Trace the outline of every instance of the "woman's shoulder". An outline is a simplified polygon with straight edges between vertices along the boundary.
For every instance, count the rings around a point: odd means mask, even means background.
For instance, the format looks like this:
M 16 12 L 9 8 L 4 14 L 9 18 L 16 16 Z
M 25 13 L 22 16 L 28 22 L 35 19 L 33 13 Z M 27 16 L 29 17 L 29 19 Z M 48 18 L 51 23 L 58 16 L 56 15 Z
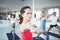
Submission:
M 20 28 L 21 26 L 22 25 L 18 23 L 18 27 Z

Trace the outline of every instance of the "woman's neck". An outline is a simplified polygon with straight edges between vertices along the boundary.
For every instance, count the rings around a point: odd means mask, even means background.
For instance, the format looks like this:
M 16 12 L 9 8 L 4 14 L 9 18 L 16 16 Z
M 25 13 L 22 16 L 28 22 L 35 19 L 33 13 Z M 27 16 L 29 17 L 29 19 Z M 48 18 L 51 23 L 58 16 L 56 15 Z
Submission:
M 44 18 L 44 16 L 41 16 L 41 18 Z
M 30 21 L 24 20 L 23 19 L 23 23 L 28 24 L 26 23 L 30 23 Z

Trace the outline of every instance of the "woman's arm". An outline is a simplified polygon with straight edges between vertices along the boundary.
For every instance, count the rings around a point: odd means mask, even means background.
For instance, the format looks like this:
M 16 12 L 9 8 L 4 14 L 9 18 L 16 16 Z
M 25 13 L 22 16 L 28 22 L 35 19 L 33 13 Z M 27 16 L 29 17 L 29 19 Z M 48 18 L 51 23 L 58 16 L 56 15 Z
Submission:
M 54 14 L 50 14 L 50 15 L 45 16 L 46 19 L 53 15 Z
M 30 31 L 33 33 L 39 34 L 43 34 L 48 32 L 47 31 L 41 30 L 38 28 L 31 27 Z

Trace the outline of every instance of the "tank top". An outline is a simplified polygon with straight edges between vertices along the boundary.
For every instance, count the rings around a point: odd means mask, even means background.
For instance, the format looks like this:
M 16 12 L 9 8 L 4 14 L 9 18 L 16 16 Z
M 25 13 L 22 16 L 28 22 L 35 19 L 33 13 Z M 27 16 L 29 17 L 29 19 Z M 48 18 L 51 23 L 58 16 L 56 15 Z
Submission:
M 32 34 L 28 28 L 25 32 L 21 32 L 21 40 L 32 40 Z

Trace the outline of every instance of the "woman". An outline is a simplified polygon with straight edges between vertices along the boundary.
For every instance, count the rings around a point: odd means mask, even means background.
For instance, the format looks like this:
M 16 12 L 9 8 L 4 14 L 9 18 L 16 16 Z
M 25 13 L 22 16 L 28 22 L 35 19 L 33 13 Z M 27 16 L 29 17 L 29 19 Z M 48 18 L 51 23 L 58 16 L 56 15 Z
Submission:
M 31 25 L 30 21 L 32 16 L 32 12 L 30 7 L 28 6 L 23 7 L 20 11 L 21 15 L 20 13 L 20 22 L 19 23 L 20 27 L 20 31 L 21 35 L 19 36 L 21 36 L 21 40 L 32 40 L 32 31 L 34 33 L 43 34 L 41 33 L 46 33 L 46 31 L 41 30 L 36 27 L 31 26 L 30 23 Z M 30 25 L 30 26 L 29 27 L 29 25 Z
M 41 13 L 40 24 L 41 22 L 40 27 L 41 25 L 40 29 L 45 30 L 46 28 L 46 22 L 47 18 L 50 18 L 48 17 L 52 15 L 53 14 L 49 15 L 45 15 L 47 14 L 43 11 Z M 49 40 L 49 35 L 47 34 L 43 34 L 46 36 L 46 40 Z M 38 33 L 37 38 L 39 38 L 40 33 L 39 35 Z M 49 31 L 48 29 L 47 31 Z
M 58 29 L 58 30 L 60 36 L 60 27 L 57 23 L 57 21 L 59 17 L 56 16 L 56 12 L 53 12 L 52 14 L 51 23 L 50 28 L 47 30 L 50 30 L 54 27 Z

